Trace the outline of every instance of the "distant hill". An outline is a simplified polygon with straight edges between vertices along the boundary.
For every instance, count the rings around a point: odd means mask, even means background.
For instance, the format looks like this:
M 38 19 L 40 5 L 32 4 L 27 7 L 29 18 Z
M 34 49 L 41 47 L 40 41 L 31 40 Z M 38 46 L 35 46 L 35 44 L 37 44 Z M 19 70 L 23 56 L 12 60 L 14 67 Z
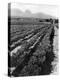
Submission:
M 23 14 L 23 12 L 21 10 L 17 9 L 11 9 L 11 16 L 22 16 Z
M 29 18 L 27 17 L 32 18 L 30 17 L 34 18 L 38 18 L 45 19 L 53 18 L 54 20 L 55 17 L 42 13 L 33 13 L 35 14 L 32 13 L 28 10 L 27 10 L 24 12 L 23 12 L 19 9 L 11 9 L 11 17 L 25 17 Z

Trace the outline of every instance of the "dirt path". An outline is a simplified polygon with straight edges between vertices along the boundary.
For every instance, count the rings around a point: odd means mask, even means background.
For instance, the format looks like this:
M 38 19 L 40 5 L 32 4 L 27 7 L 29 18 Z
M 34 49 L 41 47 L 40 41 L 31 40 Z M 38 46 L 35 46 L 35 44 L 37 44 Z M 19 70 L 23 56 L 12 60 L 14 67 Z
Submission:
M 58 32 L 59 34 L 57 27 L 56 29 L 56 25 L 54 28 L 55 30 L 55 34 L 54 38 L 53 47 L 54 53 L 56 57 L 54 61 L 52 62 L 53 68 L 52 74 L 58 74 Z

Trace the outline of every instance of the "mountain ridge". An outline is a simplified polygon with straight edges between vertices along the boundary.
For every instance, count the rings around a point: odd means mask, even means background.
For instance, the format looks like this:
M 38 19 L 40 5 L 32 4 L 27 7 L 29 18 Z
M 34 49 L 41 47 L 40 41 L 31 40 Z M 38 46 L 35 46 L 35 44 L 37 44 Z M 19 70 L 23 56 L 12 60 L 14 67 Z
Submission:
M 11 9 L 11 15 L 9 16 L 13 17 L 17 17 L 15 16 L 20 17 L 26 18 L 24 17 L 31 18 L 36 18 L 47 19 L 51 19 L 49 18 L 55 19 L 56 17 L 46 14 L 41 12 L 37 13 L 33 13 L 29 10 L 27 10 L 24 12 L 19 9 Z

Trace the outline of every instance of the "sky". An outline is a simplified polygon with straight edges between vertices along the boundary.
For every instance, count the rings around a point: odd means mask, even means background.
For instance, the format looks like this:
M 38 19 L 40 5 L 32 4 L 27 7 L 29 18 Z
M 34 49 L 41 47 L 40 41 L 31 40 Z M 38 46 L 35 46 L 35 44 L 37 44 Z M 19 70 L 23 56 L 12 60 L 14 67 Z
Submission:
M 17 3 L 11 3 L 11 8 L 13 9 L 17 8 L 15 9 L 19 9 L 24 12 L 27 10 L 29 10 L 33 13 L 35 13 L 39 12 L 47 14 L 52 16 L 59 17 L 58 14 L 58 6 L 56 5 L 48 5 L 44 4 L 46 5 L 40 4 L 41 5 L 37 4 L 39 5 L 35 4 L 29 4 Z

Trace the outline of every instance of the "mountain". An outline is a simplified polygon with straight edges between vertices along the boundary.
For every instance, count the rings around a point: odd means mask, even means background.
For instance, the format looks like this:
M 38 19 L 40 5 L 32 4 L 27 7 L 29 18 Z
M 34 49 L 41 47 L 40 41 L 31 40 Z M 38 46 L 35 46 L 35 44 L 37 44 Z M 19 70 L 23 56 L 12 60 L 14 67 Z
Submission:
M 41 13 L 37 13 L 33 15 L 34 17 L 46 19 L 44 18 L 50 18 L 50 15 L 48 15 Z
M 15 16 L 19 17 L 23 17 L 36 18 L 47 19 L 51 18 L 55 18 L 55 17 L 42 13 L 31 13 L 31 11 L 29 10 L 25 10 L 27 11 L 23 12 L 19 9 L 11 9 L 11 16 L 17 17 Z
M 23 16 L 23 12 L 21 10 L 17 9 L 11 9 L 11 16 Z

